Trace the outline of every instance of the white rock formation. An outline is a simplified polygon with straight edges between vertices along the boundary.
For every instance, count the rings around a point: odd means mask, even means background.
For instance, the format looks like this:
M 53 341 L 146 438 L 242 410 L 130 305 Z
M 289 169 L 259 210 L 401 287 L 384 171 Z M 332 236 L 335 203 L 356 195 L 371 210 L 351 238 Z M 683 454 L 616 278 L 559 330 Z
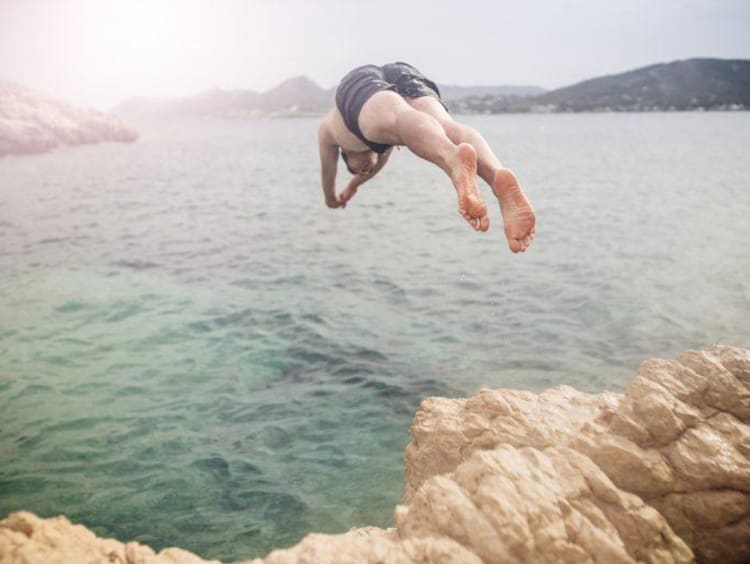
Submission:
M 64 517 L 42 519 L 28 512 L 17 512 L 0 521 L 0 564 L 173 564 L 203 564 L 207 562 L 218 564 L 218 561 L 206 561 L 187 551 L 177 548 L 168 548 L 161 551 L 157 556 L 151 548 L 135 542 L 124 544 L 113 539 L 102 539 L 82 525 L 73 525 Z
M 550 563 L 597 562 L 609 564 L 642 562 L 685 563 L 693 561 L 693 553 L 671 529 L 663 517 L 636 496 L 620 491 L 590 459 L 569 448 L 540 449 L 504 445 L 490 450 L 477 450 L 451 473 L 431 476 L 414 492 L 408 504 L 396 507 L 396 530 L 370 533 L 367 537 L 310 535 L 294 548 L 272 552 L 265 560 L 255 559 L 251 564 L 280 564 L 330 562 L 373 563 L 388 562 L 411 563 Z
M 410 429 L 413 440 L 406 452 L 407 485 L 403 504 L 396 507 L 394 529 L 365 528 L 340 535 L 311 534 L 291 549 L 275 551 L 251 564 L 335 563 L 465 563 L 582 562 L 613 563 L 750 562 L 750 351 L 719 346 L 706 351 L 685 353 L 675 361 L 653 360 L 645 362 L 624 395 L 607 392 L 592 396 L 564 386 L 538 394 L 509 390 L 483 390 L 469 399 L 425 399 Z M 101 539 L 61 518 L 41 520 L 28 513 L 18 513 L 0 523 L 0 564 L 28 562 L 203 562 L 194 555 L 170 548 L 156 555 L 145 546 Z
M 413 439 L 406 452 L 407 489 L 404 498 L 409 501 L 429 478 L 452 470 L 477 451 L 493 450 L 505 446 L 543 449 L 567 447 L 591 459 L 620 491 L 633 493 L 664 516 L 671 528 L 691 547 L 700 562 L 750 562 L 750 351 L 719 346 L 706 351 L 685 353 L 673 361 L 651 360 L 642 363 L 639 373 L 623 395 L 609 393 L 588 395 L 563 387 L 536 395 L 521 392 L 484 390 L 468 400 L 425 399 L 410 429 Z
M 10 154 L 42 153 L 66 145 L 76 145 L 112 141 L 131 142 L 137 140 L 137 133 L 123 124 L 117 117 L 92 110 L 80 109 L 66 103 L 37 93 L 13 83 L 0 81 L 0 157 Z

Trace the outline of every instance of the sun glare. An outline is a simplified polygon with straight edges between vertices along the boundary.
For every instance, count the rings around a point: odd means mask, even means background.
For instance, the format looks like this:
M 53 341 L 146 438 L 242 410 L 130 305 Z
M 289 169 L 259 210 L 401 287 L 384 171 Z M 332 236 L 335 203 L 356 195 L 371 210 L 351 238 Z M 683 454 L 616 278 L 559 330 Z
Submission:
M 179 15 L 168 5 L 162 2 L 151 3 L 130 3 L 108 9 L 97 9 L 88 22 L 94 33 L 94 43 L 100 50 L 101 63 L 114 62 L 130 71 L 146 72 L 156 70 L 172 52 L 182 43 L 177 36 L 175 22 Z
M 219 58 L 217 54 L 227 40 L 216 32 L 219 27 L 216 14 L 211 12 L 209 3 L 196 4 L 191 2 L 181 3 L 165 0 L 150 2 L 109 3 L 89 2 L 77 4 L 67 16 L 76 20 L 80 26 L 87 72 L 100 76 L 106 76 L 111 86 L 135 95 L 142 94 L 168 95 L 190 92 L 196 88 L 190 81 L 212 83 L 212 73 Z

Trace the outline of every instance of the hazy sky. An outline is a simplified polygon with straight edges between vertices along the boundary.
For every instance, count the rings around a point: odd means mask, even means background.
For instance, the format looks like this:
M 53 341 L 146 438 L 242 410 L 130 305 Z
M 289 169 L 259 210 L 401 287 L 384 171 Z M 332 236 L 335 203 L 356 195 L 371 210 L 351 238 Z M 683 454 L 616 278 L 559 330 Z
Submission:
M 368 2 L 353 0 L 0 0 L 0 79 L 12 80 L 78 103 L 107 107 L 133 95 L 165 96 L 191 94 L 214 87 L 265 90 L 290 77 L 304 73 L 324 87 L 333 87 L 349 68 L 371 62 L 380 64 L 396 60 L 408 61 L 438 82 L 467 85 L 492 84 L 532 84 L 552 89 L 598 75 L 614 73 L 657 62 L 693 57 L 750 58 L 750 0 L 455 0 L 380 0 Z

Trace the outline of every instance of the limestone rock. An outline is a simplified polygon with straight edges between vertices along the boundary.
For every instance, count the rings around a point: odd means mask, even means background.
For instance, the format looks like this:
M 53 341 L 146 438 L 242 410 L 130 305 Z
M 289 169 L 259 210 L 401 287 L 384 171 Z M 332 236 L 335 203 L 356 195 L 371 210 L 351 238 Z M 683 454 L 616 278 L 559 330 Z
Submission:
M 477 450 L 452 473 L 430 477 L 415 491 L 409 504 L 396 509 L 397 529 L 390 531 L 354 531 L 344 535 L 310 535 L 294 548 L 272 552 L 265 560 L 257 559 L 250 564 L 295 564 L 325 562 L 348 563 L 445 563 L 523 563 L 530 562 L 569 563 L 578 562 L 627 563 L 642 562 L 685 563 L 693 561 L 692 552 L 672 530 L 660 514 L 637 497 L 620 491 L 591 460 L 569 448 L 538 449 L 505 445 L 491 450 Z
M 406 461 L 408 482 L 404 497 L 408 500 L 429 477 L 453 470 L 475 451 L 494 448 L 498 445 L 531 446 L 542 449 L 552 446 L 571 448 L 592 460 L 620 490 L 635 494 L 665 517 L 674 531 L 694 550 L 699 560 L 709 562 L 745 562 L 750 560 L 750 359 L 750 351 L 718 345 L 706 351 L 685 353 L 675 360 L 648 360 L 641 365 L 638 375 L 623 394 L 572 394 L 568 388 L 558 388 L 533 397 L 509 390 L 483 391 L 469 400 L 425 400 L 410 430 L 414 441 L 407 447 Z M 569 413 L 549 396 L 568 396 L 575 400 Z
M 310 534 L 292 549 L 274 551 L 264 559 L 255 559 L 244 564 L 315 564 L 324 563 L 347 564 L 411 564 L 417 562 L 424 563 L 459 564 L 482 564 L 482 559 L 450 538 L 418 538 L 401 541 L 395 532 L 370 527 L 366 529 L 356 529 L 341 535 Z
M 487 451 L 477 451 L 450 475 L 431 477 L 415 493 L 410 504 L 397 509 L 398 530 L 403 538 L 433 536 L 452 538 L 487 562 L 520 563 L 529 562 L 552 563 L 589 561 L 614 563 L 658 561 L 665 562 L 692 562 L 692 552 L 654 509 L 647 506 L 636 496 L 622 492 L 585 456 L 566 448 L 548 448 L 542 451 L 531 447 L 516 448 L 506 445 Z
M 113 141 L 131 142 L 137 139 L 137 133 L 123 124 L 117 117 L 96 111 L 77 108 L 69 104 L 37 93 L 13 83 L 0 81 L 0 157 L 10 154 L 42 153 L 66 145 L 74 145 Z
M 565 444 L 602 410 L 614 410 L 622 395 L 608 392 L 597 395 L 585 394 L 566 385 L 537 394 L 515 390 L 494 390 L 484 389 L 469 399 L 429 398 L 423 401 L 409 430 L 413 440 L 407 447 L 405 455 L 405 468 L 407 483 L 404 497 L 407 502 L 419 486 L 430 476 L 451 471 L 476 450 L 489 450 L 501 445 L 530 446 L 540 449 L 556 445 Z
M 84 526 L 71 524 L 65 517 L 42 519 L 29 512 L 17 512 L 0 521 L 0 564 L 171 564 L 203 564 L 208 562 L 218 564 L 218 561 L 206 561 L 187 551 L 177 548 L 167 548 L 157 554 L 150 548 L 135 542 L 125 544 L 113 539 L 101 539 Z

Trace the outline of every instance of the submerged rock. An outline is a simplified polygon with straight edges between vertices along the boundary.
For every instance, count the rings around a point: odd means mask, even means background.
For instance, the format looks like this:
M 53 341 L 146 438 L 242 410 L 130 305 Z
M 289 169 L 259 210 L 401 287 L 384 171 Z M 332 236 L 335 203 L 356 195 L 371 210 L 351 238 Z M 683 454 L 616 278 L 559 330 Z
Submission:
M 61 146 L 87 144 L 109 141 L 131 142 L 137 140 L 137 133 L 132 129 L 124 125 L 117 117 L 97 111 L 77 108 L 69 104 L 37 93 L 14 83 L 0 81 L 0 157 L 10 154 L 25 154 L 46 152 Z
M 339 535 L 312 534 L 290 549 L 278 550 L 252 564 L 347 562 L 442 563 L 587 562 L 618 563 L 745 562 L 750 559 L 750 350 L 718 346 L 703 352 L 687 352 L 673 361 L 653 360 L 643 363 L 637 376 L 624 393 L 585 394 L 564 386 L 537 394 L 512 390 L 484 390 L 467 399 L 426 398 L 413 422 L 405 460 L 407 483 L 403 503 L 395 509 L 395 529 L 364 528 Z M 12 515 L 0 523 L 0 562 L 203 562 L 193 554 L 168 548 L 157 555 L 146 546 L 96 538 L 92 533 L 61 518 L 43 520 L 25 512 Z

